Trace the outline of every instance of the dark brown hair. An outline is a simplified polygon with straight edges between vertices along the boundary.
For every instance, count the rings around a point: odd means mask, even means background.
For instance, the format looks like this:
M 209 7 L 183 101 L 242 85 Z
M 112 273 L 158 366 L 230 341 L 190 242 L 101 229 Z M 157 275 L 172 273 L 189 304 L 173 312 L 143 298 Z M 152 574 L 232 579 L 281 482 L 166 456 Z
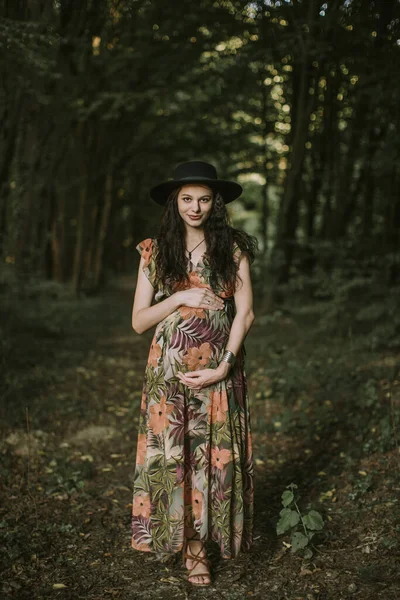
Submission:
M 233 257 L 233 246 L 235 241 L 242 252 L 246 252 L 251 263 L 254 259 L 258 244 L 257 238 L 231 226 L 225 203 L 220 193 L 215 192 L 210 214 L 204 225 L 204 232 L 208 258 L 211 272 L 210 279 L 211 287 L 215 292 L 219 286 L 225 289 L 235 289 L 238 266 Z M 188 279 L 184 223 L 178 211 L 177 200 L 180 188 L 173 191 L 168 198 L 165 208 L 157 238 L 158 251 L 155 258 L 157 279 L 170 289 L 175 285 L 181 286 Z

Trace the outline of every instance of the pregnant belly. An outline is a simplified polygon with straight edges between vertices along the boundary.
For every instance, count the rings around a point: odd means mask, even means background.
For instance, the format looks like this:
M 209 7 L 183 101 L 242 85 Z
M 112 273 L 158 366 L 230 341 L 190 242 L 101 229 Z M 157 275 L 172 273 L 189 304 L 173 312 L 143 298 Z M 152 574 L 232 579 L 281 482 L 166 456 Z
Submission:
M 196 309 L 189 307 L 182 306 L 167 317 L 158 325 L 156 335 L 163 337 L 163 347 L 172 350 L 185 351 L 190 348 L 195 347 L 199 347 L 203 344 L 213 352 L 219 354 L 218 350 L 223 349 L 229 336 L 231 321 L 230 316 L 226 310 L 221 310 L 217 311 L 204 309 Z

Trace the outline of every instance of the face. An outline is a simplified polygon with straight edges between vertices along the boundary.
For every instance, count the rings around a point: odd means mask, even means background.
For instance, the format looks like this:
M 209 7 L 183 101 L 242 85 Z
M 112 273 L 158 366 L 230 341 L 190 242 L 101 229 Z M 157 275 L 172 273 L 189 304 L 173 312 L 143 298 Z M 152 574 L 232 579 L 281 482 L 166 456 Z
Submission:
M 200 228 L 204 225 L 210 214 L 213 202 L 213 192 L 209 187 L 195 184 L 190 184 L 182 187 L 178 193 L 177 202 L 178 211 L 185 224 L 191 227 Z

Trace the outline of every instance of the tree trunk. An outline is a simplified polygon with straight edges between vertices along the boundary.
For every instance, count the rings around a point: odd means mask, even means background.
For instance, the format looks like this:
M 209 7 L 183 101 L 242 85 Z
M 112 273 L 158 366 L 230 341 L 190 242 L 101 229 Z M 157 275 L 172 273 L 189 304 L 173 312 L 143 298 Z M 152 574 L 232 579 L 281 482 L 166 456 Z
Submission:
M 94 283 L 95 289 L 98 289 L 103 271 L 103 260 L 105 240 L 108 231 L 113 194 L 113 161 L 109 158 L 109 166 L 106 178 L 104 194 L 104 201 L 99 230 L 98 235 L 94 268 Z
M 61 196 L 58 201 L 54 192 L 52 199 L 53 212 L 51 226 L 51 246 L 52 268 L 52 275 L 55 280 L 61 283 L 65 281 L 65 200 L 64 196 Z
M 82 264 L 84 251 L 85 235 L 85 224 L 86 210 L 88 198 L 88 188 L 87 173 L 86 176 L 82 182 L 79 200 L 79 210 L 76 229 L 76 240 L 74 260 L 72 279 L 72 289 L 77 296 L 80 288 Z
M 310 28 L 310 33 L 303 47 L 299 71 L 297 77 L 295 68 L 293 75 L 293 111 L 294 117 L 292 121 L 292 146 L 291 163 L 287 173 L 286 185 L 279 209 L 275 247 L 275 252 L 281 255 L 283 259 L 278 267 L 277 280 L 280 283 L 287 281 L 290 268 L 290 263 L 285 262 L 293 256 L 293 248 L 295 228 L 298 219 L 297 215 L 299 200 L 296 196 L 296 191 L 306 150 L 305 145 L 308 135 L 309 118 L 315 103 L 315 95 L 310 95 L 308 90 L 310 85 L 312 65 L 312 60 L 309 54 L 314 21 L 318 14 L 318 5 L 316 0 L 309 0 L 307 20 Z

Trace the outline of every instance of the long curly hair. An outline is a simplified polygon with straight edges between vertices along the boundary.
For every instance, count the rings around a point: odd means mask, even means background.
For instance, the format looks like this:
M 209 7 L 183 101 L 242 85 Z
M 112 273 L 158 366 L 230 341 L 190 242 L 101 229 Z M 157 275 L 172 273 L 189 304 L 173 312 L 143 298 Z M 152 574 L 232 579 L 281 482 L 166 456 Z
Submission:
M 250 261 L 253 262 L 258 246 L 257 238 L 231 226 L 225 203 L 220 193 L 216 191 L 210 214 L 204 225 L 204 234 L 210 268 L 210 284 L 214 292 L 221 287 L 225 289 L 235 289 L 238 267 L 234 259 L 232 249 L 235 241 L 241 250 L 247 253 Z M 180 187 L 169 194 L 157 238 L 158 251 L 155 258 L 156 266 L 156 277 L 169 289 L 183 285 L 188 280 L 185 235 L 185 225 L 178 211 L 177 200 Z

